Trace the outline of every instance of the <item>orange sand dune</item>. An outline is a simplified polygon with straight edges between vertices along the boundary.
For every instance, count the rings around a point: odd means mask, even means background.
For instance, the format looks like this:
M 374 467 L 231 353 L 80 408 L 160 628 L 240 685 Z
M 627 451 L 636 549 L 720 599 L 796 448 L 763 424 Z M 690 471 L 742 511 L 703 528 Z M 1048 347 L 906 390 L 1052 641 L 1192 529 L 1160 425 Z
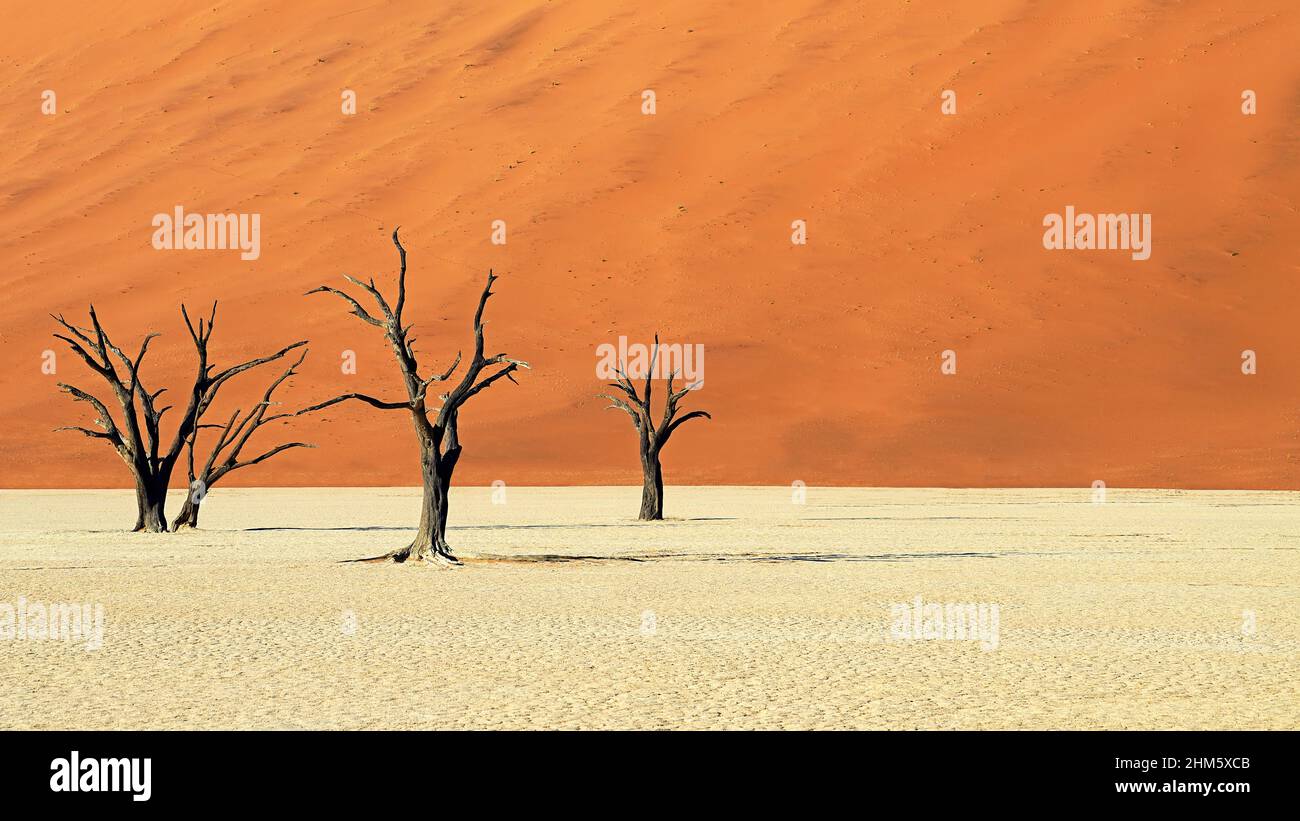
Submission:
M 621 336 L 705 345 L 707 384 L 686 403 L 715 417 L 683 428 L 665 456 L 669 482 L 988 486 L 1126 485 L 1300 489 L 1300 306 L 1297 301 L 1300 171 L 1300 7 L 1291 0 L 1234 3 L 1109 0 L 910 2 L 529 2 L 355 4 L 234 0 L 211 5 L 43 3 L 7 9 L 0 81 L 0 252 L 6 281 L 0 312 L 0 486 L 122 486 L 129 477 L 106 445 L 52 428 L 91 420 L 54 382 L 102 388 L 51 336 L 50 311 L 82 319 L 92 299 L 119 345 L 135 348 L 146 329 L 163 332 L 150 355 L 149 382 L 181 395 L 194 364 L 177 306 L 222 302 L 213 354 L 227 364 L 309 337 L 312 356 L 283 398 L 301 404 L 352 389 L 396 398 L 402 389 L 382 338 L 327 295 L 303 297 L 309 288 L 360 273 L 391 287 L 396 259 L 387 235 L 400 223 L 411 258 L 411 313 L 430 371 L 470 345 L 469 314 L 488 267 L 503 275 L 489 309 L 488 346 L 534 363 L 519 385 L 494 385 L 464 412 L 461 482 L 603 484 L 639 481 L 634 435 L 626 418 L 596 399 L 595 348 Z M 319 444 L 234 475 L 230 484 L 412 484 L 418 476 L 408 420 L 360 405 L 302 420 L 291 435 Z M 262 216 L 261 258 L 243 262 L 236 251 L 155 251 L 150 219 L 179 205 L 195 213 L 255 212 Z M 1152 214 L 1152 253 L 1044 250 L 1042 218 L 1070 204 L 1082 211 Z M 216 417 L 261 391 L 269 371 L 229 392 Z M 43 350 L 60 350 L 56 377 L 40 372 Z M 807 220 L 808 245 L 789 242 L 794 219 Z M 942 90 L 957 91 L 957 115 L 940 113 Z M 943 350 L 957 352 L 958 373 L 940 374 Z M 1258 94 L 1258 114 L 1242 115 L 1242 90 Z M 507 221 L 507 245 L 490 244 L 495 219 Z M 1240 373 L 1244 349 L 1258 354 L 1258 374 Z M 341 373 L 342 351 L 357 352 L 358 374 Z M 357 114 L 341 113 L 343 90 L 357 92 Z M 54 116 L 40 113 L 43 90 L 57 93 Z M 641 114 L 644 89 L 656 91 L 657 113 Z

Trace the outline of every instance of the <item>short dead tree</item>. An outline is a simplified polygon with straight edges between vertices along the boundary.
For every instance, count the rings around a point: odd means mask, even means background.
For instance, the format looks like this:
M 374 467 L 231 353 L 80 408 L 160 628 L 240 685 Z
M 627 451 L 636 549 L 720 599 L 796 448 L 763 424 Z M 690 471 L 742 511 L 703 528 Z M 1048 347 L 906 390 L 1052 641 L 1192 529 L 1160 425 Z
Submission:
M 453 473 L 463 451 L 458 435 L 458 415 L 465 402 L 504 377 L 515 383 L 513 373 L 530 365 L 501 353 L 485 356 L 483 313 L 496 278 L 490 270 L 473 318 L 474 353 L 463 374 L 449 392 L 435 396 L 442 403 L 435 408 L 428 407 L 430 385 L 449 381 L 463 359 L 460 352 L 447 370 L 422 377 L 410 334 L 413 325 L 402 324 L 406 297 L 407 256 L 396 229 L 391 236 L 400 258 L 395 302 L 390 305 L 371 278 L 368 283 L 347 275 L 345 279 L 368 293 L 375 303 L 380 316 L 371 315 L 357 300 L 343 291 L 323 285 L 306 293 L 331 293 L 349 303 L 352 315 L 382 330 L 392 350 L 408 396 L 403 401 L 386 401 L 358 393 L 347 393 L 299 412 L 304 413 L 349 400 L 361 401 L 379 409 L 407 411 L 412 422 L 419 447 L 423 490 L 420 524 L 412 543 L 372 560 L 426 562 L 444 565 L 460 565 L 446 539 L 449 494 Z
M 151 392 L 143 386 L 139 371 L 151 341 L 160 334 L 147 333 L 134 359 L 110 341 L 92 305 L 89 311 L 91 328 L 81 328 L 58 316 L 52 316 L 69 334 L 56 334 L 87 366 L 107 383 L 121 409 L 121 425 L 115 420 L 106 403 L 87 391 L 62 382 L 57 386 L 78 401 L 88 402 L 97 412 L 95 423 L 100 430 L 76 426 L 61 427 L 57 430 L 72 430 L 110 443 L 133 474 L 139 512 L 133 531 L 167 532 L 165 505 L 170 476 L 185 446 L 222 387 L 231 377 L 283 357 L 289 352 L 308 343 L 298 341 L 273 354 L 250 360 L 216 372 L 208 360 L 208 345 L 214 326 L 217 306 L 215 302 L 206 324 L 201 317 L 196 328 L 182 305 L 182 315 L 197 351 L 198 368 L 189 392 L 187 404 L 170 444 L 162 450 L 161 417 L 174 406 L 156 407 L 156 401 L 166 388 Z
M 197 528 L 201 504 L 208 491 L 222 478 L 235 470 L 259 464 L 284 451 L 296 448 L 315 448 L 312 444 L 295 441 L 278 445 L 257 455 L 241 459 L 245 446 L 256 431 L 269 423 L 301 415 L 306 411 L 267 414 L 274 402 L 272 397 L 278 387 L 297 372 L 296 368 L 304 362 L 307 352 L 305 348 L 296 361 L 269 385 L 259 402 L 246 412 L 235 410 L 225 424 L 198 424 L 186 442 L 188 485 L 190 489 L 181 510 L 171 526 L 174 531 L 184 527 Z M 214 429 L 221 432 L 198 471 L 195 466 L 195 449 L 200 429 Z
M 607 409 L 620 409 L 629 415 L 638 433 L 640 455 L 643 473 L 643 490 L 641 507 L 638 518 L 642 520 L 663 520 L 663 477 L 660 457 L 663 449 L 676 429 L 685 422 L 695 418 L 711 419 L 711 414 L 698 409 L 677 417 L 679 401 L 698 386 L 698 382 L 685 385 L 681 390 L 674 392 L 675 371 L 668 374 L 664 410 L 657 428 L 652 417 L 652 381 L 659 352 L 659 341 L 657 333 L 641 395 L 627 374 L 625 363 L 620 363 L 615 373 L 616 381 L 608 385 L 624 393 L 624 398 L 604 393 L 599 396 L 612 402 Z

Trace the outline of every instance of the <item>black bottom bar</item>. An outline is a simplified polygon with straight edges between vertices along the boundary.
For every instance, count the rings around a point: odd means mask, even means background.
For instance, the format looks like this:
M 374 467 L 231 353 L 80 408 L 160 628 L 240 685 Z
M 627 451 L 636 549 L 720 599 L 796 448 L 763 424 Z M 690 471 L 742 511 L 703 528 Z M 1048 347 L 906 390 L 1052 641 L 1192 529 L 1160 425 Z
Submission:
M 41 807 L 90 809 L 110 805 L 133 812 L 160 808 L 363 807 L 369 810 L 442 795 L 478 795 L 483 807 L 516 801 L 538 807 L 624 792 L 635 806 L 680 804 L 688 795 L 758 805 L 773 799 L 818 801 L 849 798 L 863 808 L 885 799 L 919 802 L 919 806 L 1012 807 L 1154 807 L 1193 800 L 1217 809 L 1239 807 L 1243 801 L 1288 799 L 1294 772 L 1296 734 L 1273 732 L 586 733 L 288 732 L 144 732 L 8 732 L 0 749 L 0 780 L 7 800 L 26 799 Z

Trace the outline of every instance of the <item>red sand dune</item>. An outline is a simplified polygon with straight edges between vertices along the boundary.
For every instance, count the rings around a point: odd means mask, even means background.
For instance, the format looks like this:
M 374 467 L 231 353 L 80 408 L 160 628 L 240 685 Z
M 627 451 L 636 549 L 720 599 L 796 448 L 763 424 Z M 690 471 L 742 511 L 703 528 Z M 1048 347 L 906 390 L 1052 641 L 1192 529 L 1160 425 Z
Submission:
M 177 309 L 222 299 L 213 354 L 227 364 L 309 337 L 312 356 L 283 398 L 297 405 L 353 389 L 396 398 L 402 389 L 381 336 L 329 296 L 302 293 L 357 273 L 390 288 L 397 264 L 388 236 L 399 223 L 411 258 L 411 314 L 429 370 L 470 346 L 469 317 L 488 267 L 502 275 L 489 311 L 488 346 L 534 363 L 519 385 L 499 384 L 471 402 L 464 415 L 461 483 L 595 484 L 640 482 L 634 435 L 626 417 L 596 398 L 595 347 L 621 336 L 705 345 L 707 385 L 686 403 L 715 415 L 682 428 L 664 458 L 669 483 L 1002 486 L 1300 487 L 1300 306 L 1297 302 L 1300 171 L 1300 9 L 1293 0 L 1171 3 L 1106 0 L 923 2 L 528 2 L 355 4 L 234 0 L 216 5 L 38 3 L 7 10 L 0 82 L 0 249 L 6 286 L 0 310 L 0 486 L 124 486 L 129 477 L 108 446 L 53 427 L 90 422 L 89 409 L 56 391 L 56 380 L 103 389 L 51 336 L 50 311 L 83 320 L 92 299 L 118 343 L 134 348 L 147 329 L 164 333 L 150 353 L 149 383 L 183 393 L 194 354 Z M 411 425 L 400 413 L 349 405 L 300 421 L 292 435 L 319 444 L 234 475 L 230 484 L 417 484 Z M 155 251 L 150 218 L 179 204 L 194 212 L 260 212 L 263 253 L 252 262 L 231 251 Z M 1042 216 L 1064 210 L 1152 213 L 1153 256 L 1143 263 L 1120 251 L 1045 251 Z M 269 370 L 226 395 L 215 416 L 260 392 Z M 40 373 L 43 350 L 60 350 L 57 377 Z M 508 221 L 508 245 L 488 242 L 493 219 Z M 808 245 L 789 242 L 793 219 L 808 220 Z M 1258 352 L 1258 375 L 1240 373 L 1242 350 Z M 940 374 L 942 350 L 958 352 L 958 374 Z M 958 115 L 940 113 L 942 90 L 957 91 Z M 342 350 L 357 351 L 359 373 L 341 374 Z M 341 114 L 342 90 L 356 90 L 358 114 Z M 1258 114 L 1241 114 L 1242 90 L 1258 93 Z M 40 114 L 42 90 L 57 92 L 57 114 Z M 657 92 L 657 114 L 641 114 L 642 90 Z

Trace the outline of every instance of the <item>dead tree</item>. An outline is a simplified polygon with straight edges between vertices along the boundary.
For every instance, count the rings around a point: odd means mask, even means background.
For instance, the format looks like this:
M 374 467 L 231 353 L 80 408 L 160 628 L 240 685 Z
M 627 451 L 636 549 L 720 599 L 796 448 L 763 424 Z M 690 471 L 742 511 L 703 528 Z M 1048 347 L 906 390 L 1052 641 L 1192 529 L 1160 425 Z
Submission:
M 181 311 L 197 352 L 198 365 L 185 409 L 170 444 L 162 451 L 160 424 L 163 415 L 174 406 L 156 407 L 156 401 L 166 388 L 151 392 L 143 386 L 139 371 L 150 342 L 160 334 L 147 333 L 134 360 L 111 342 L 92 305 L 89 312 L 92 328 L 84 329 L 67 322 L 62 316 L 52 316 L 71 336 L 55 333 L 90 369 L 106 381 L 121 409 L 122 424 L 118 424 L 106 403 L 85 390 L 60 382 L 59 389 L 95 407 L 98 430 L 75 426 L 62 427 L 57 430 L 75 430 L 91 438 L 107 440 L 130 469 L 135 483 L 138 511 L 134 531 L 166 532 L 165 502 L 170 477 L 184 447 L 221 388 L 233 376 L 282 357 L 287 353 L 306 344 L 305 340 L 294 343 L 271 355 L 250 360 L 214 373 L 208 361 L 208 344 L 213 330 L 217 306 L 215 302 L 206 324 L 201 317 L 196 330 L 183 305 Z
M 471 361 L 455 387 L 437 397 L 442 405 L 429 409 L 427 392 L 431 385 L 449 381 L 462 360 L 460 352 L 447 370 L 423 376 L 413 348 L 412 325 L 402 324 L 406 297 L 406 253 L 395 230 L 391 236 L 400 258 L 395 305 L 390 305 L 371 278 L 368 283 L 347 275 L 345 279 L 366 291 L 375 302 L 381 316 L 373 316 L 355 299 L 343 291 L 323 285 L 306 293 L 331 293 L 343 299 L 352 307 L 351 313 L 367 323 L 381 328 L 392 350 L 405 386 L 407 397 L 404 401 L 386 401 L 358 393 L 344 394 L 299 412 L 304 413 L 348 400 L 358 400 L 383 410 L 405 410 L 410 416 L 419 445 L 423 491 L 420 525 L 411 544 L 374 559 L 390 559 L 398 563 L 426 561 L 442 564 L 460 564 L 446 540 L 447 515 L 452 475 L 463 451 L 458 436 L 458 413 L 465 402 L 503 377 L 517 384 L 512 374 L 520 368 L 530 368 L 529 364 L 501 353 L 486 357 L 482 316 L 496 278 L 490 270 L 473 319 L 475 347 Z M 480 378 L 485 370 L 499 365 L 500 369 Z
M 296 368 L 304 362 L 307 352 L 305 348 L 296 361 L 268 386 L 260 401 L 245 413 L 235 410 L 225 425 L 199 424 L 190 435 L 186 444 L 188 485 L 190 489 L 181 510 L 172 525 L 174 531 L 184 527 L 197 527 L 202 499 L 216 482 L 234 470 L 258 464 L 284 451 L 295 448 L 315 448 L 311 444 L 295 441 L 278 445 L 254 457 L 241 461 L 240 456 L 255 431 L 269 423 L 300 415 L 304 412 L 266 414 L 273 403 L 272 397 L 276 389 L 290 377 L 297 373 Z M 200 429 L 216 429 L 220 431 L 217 440 L 200 469 L 195 471 L 195 450 L 198 434 Z
M 666 402 L 661 420 L 656 428 L 652 415 L 652 382 L 659 350 L 659 340 L 656 334 L 652 353 L 644 382 L 643 395 L 639 395 L 622 362 L 616 370 L 616 381 L 608 385 L 626 394 L 626 399 L 607 394 L 599 395 L 613 403 L 606 409 L 621 409 L 629 415 L 638 433 L 640 454 L 643 473 L 643 492 L 639 520 L 663 520 L 663 481 L 660 457 L 662 450 L 676 429 L 685 422 L 695 418 L 712 419 L 708 412 L 696 410 L 677 417 L 678 402 L 700 383 L 691 383 L 675 393 L 673 389 L 676 370 L 667 376 Z

